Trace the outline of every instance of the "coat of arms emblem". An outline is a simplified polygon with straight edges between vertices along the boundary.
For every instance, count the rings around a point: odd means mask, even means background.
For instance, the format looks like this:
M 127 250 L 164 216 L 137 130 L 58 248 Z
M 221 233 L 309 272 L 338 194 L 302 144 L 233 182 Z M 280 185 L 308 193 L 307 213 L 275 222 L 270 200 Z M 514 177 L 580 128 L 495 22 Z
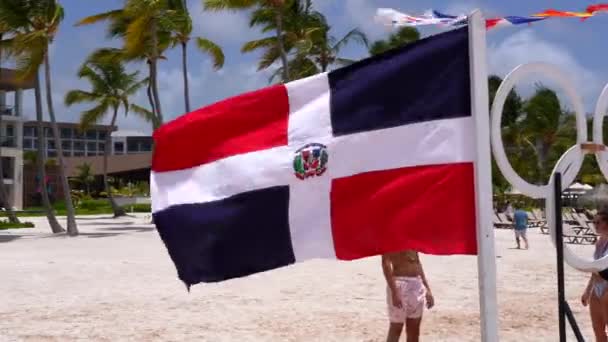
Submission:
M 324 145 L 316 143 L 312 143 L 304 146 L 296 151 L 293 163 L 294 170 L 296 178 L 303 180 L 310 177 L 321 176 L 326 171 L 328 159 L 327 147 Z

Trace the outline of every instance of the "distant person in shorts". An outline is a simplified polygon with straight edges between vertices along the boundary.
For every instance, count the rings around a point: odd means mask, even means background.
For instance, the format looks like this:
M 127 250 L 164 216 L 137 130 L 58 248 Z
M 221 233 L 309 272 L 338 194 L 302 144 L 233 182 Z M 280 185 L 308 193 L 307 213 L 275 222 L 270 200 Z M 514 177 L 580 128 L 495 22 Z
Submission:
M 414 342 L 419 341 L 421 321 L 425 304 L 428 309 L 434 307 L 434 299 L 427 281 L 417 251 L 407 250 L 406 251 L 388 254 L 382 256 L 382 265 L 383 271 L 387 284 L 387 297 L 388 313 L 390 324 L 387 338 L 387 342 L 398 342 L 405 323 L 407 342 Z
M 513 212 L 513 220 L 515 236 L 517 247 L 517 249 L 520 249 L 520 238 L 524 241 L 526 251 L 529 247 L 527 236 L 528 218 L 527 212 L 519 207 Z

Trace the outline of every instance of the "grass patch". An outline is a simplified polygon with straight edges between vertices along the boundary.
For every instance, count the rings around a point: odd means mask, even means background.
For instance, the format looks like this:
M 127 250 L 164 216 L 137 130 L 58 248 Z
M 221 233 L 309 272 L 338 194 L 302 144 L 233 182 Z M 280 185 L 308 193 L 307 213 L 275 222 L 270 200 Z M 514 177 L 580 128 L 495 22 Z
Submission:
M 30 222 L 12 223 L 7 220 L 0 220 L 0 230 L 16 229 L 25 228 L 33 228 L 34 224 Z
M 100 215 L 111 214 L 113 213 L 111 205 L 107 199 L 90 199 L 79 202 L 76 208 L 76 215 Z M 30 207 L 24 209 L 24 210 L 16 213 L 18 217 L 37 217 L 46 215 L 43 207 Z M 151 212 L 151 204 L 135 204 L 133 205 L 128 205 L 123 207 L 127 213 L 133 212 L 136 213 L 144 213 Z M 67 213 L 64 202 L 54 202 L 55 215 L 59 216 L 65 216 Z M 0 217 L 5 217 L 8 215 L 4 212 L 0 212 Z

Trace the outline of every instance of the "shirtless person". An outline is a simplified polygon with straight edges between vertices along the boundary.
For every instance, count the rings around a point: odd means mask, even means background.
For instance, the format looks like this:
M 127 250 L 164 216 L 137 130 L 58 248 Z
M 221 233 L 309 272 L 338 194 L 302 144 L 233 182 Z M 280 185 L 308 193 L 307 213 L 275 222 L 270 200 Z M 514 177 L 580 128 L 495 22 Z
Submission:
M 387 342 L 398 342 L 404 323 L 406 326 L 406 336 L 408 342 L 414 342 L 419 340 L 420 327 L 425 301 L 428 309 L 434 307 L 434 299 L 424 273 L 423 269 L 416 251 L 408 250 L 406 251 L 388 254 L 382 256 L 382 262 L 383 272 L 387 282 L 387 300 L 390 325 L 387 340 Z

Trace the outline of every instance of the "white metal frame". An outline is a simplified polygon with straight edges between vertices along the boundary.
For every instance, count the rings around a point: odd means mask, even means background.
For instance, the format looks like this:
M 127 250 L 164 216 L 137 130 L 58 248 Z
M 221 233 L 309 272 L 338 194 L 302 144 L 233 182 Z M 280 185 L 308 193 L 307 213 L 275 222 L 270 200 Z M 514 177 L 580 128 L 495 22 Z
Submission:
M 485 20 L 479 10 L 475 10 L 469 17 L 469 47 L 471 90 L 471 108 L 476 127 L 476 140 L 477 156 L 475 166 L 475 171 L 477 234 L 478 256 L 477 254 L 481 328 L 481 340 L 485 342 L 498 341 L 498 314 L 496 290 L 496 262 L 492 216 L 493 212 L 492 204 L 491 163 L 488 79 L 486 57 L 486 33 Z

